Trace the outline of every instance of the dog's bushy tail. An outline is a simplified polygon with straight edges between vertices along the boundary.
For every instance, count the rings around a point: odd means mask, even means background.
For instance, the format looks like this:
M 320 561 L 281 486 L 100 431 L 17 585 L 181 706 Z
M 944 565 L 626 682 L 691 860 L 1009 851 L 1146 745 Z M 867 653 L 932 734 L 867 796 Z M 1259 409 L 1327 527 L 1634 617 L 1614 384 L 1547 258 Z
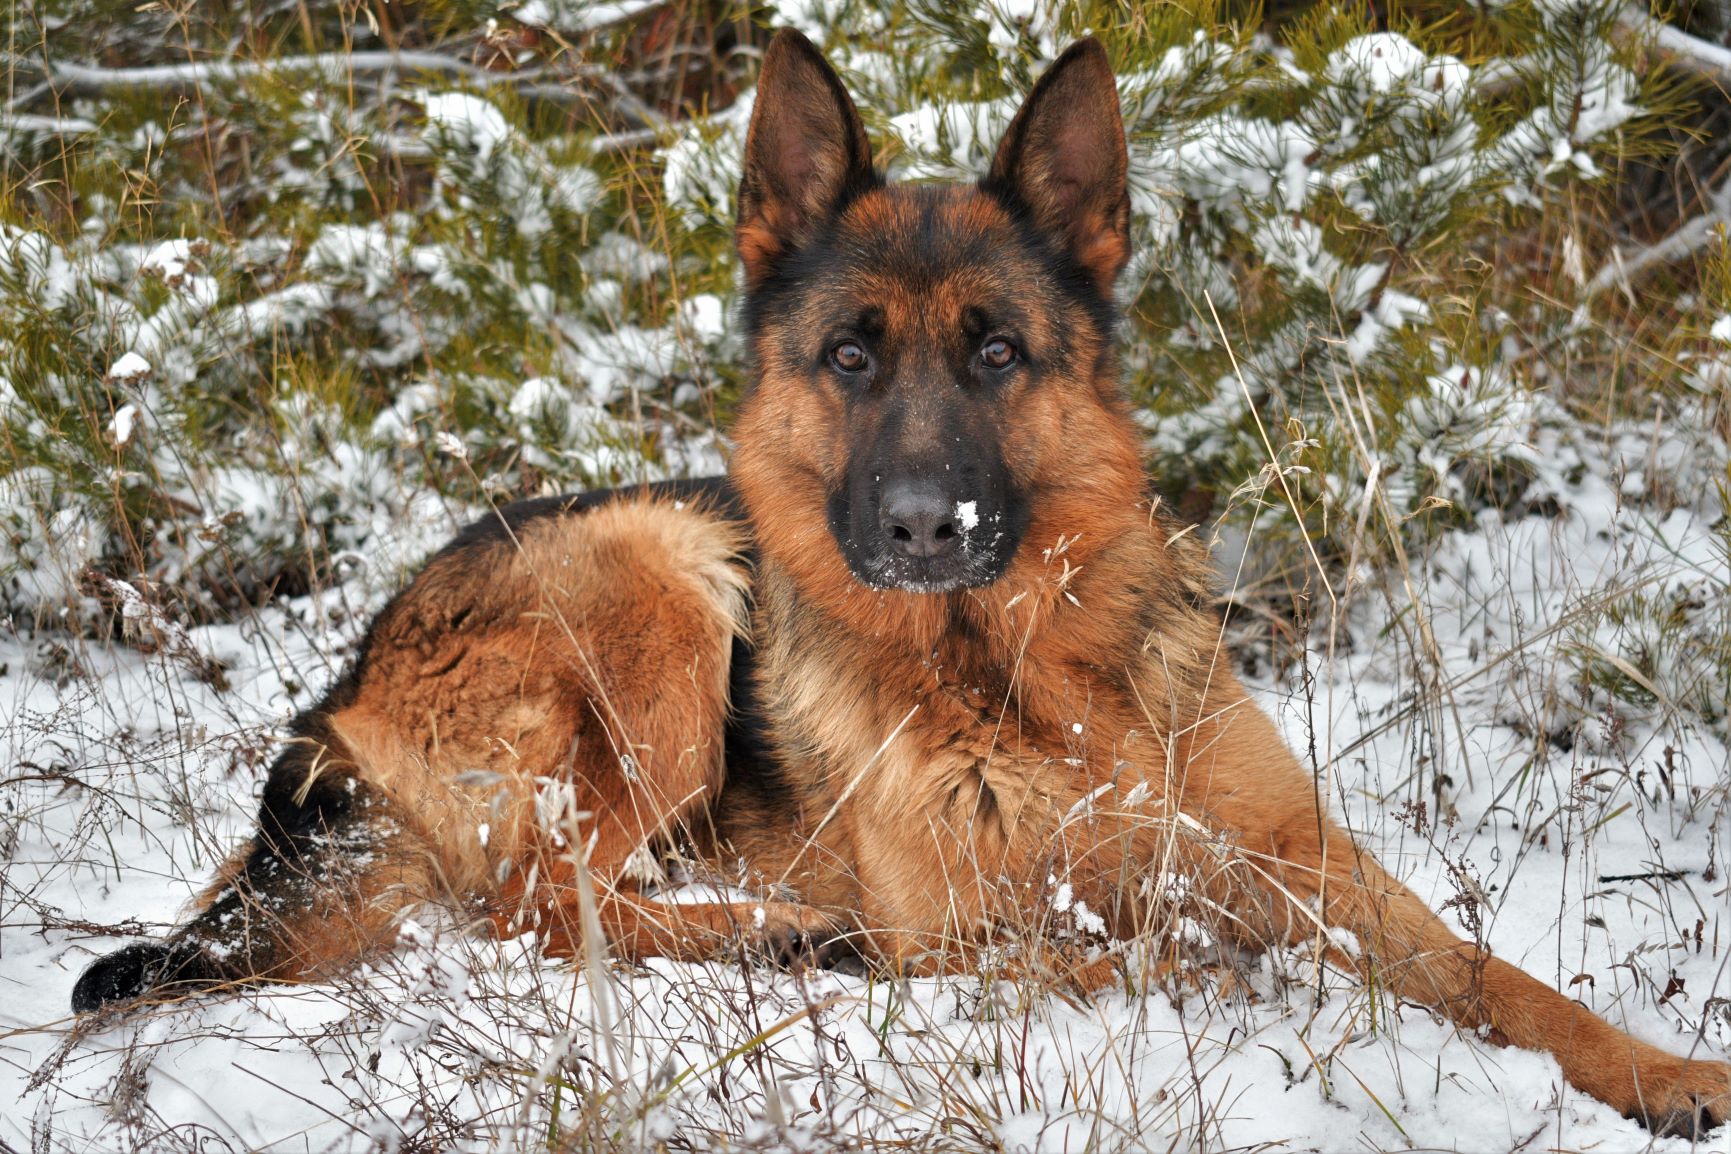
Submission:
M 162 941 L 135 943 L 94 961 L 80 977 L 72 992 L 72 1009 L 82 1012 L 149 994 L 163 995 L 249 980 L 304 980 L 339 972 L 370 949 L 391 939 L 402 907 L 425 898 L 433 868 L 418 837 L 387 795 L 364 779 L 322 713 L 305 716 L 300 739 L 287 746 L 272 767 L 261 803 L 258 828 L 201 897 L 197 913 Z

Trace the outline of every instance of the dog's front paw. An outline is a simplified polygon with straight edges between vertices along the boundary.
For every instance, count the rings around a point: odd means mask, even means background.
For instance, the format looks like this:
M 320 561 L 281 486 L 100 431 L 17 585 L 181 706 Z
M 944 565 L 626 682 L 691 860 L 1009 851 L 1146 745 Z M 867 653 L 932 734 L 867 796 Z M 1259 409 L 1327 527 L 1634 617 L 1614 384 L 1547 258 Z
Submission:
M 816 968 L 835 968 L 858 956 L 856 950 L 830 919 L 806 907 L 785 903 L 764 903 L 762 922 L 757 932 L 758 947 L 762 955 L 775 966 L 794 972 Z
M 1640 1103 L 1626 1114 L 1639 1121 L 1656 1135 L 1701 1140 L 1731 1119 L 1731 1065 L 1714 1061 L 1694 1061 L 1673 1059 L 1667 1069 L 1656 1069 L 1642 1075 L 1640 1082 Z

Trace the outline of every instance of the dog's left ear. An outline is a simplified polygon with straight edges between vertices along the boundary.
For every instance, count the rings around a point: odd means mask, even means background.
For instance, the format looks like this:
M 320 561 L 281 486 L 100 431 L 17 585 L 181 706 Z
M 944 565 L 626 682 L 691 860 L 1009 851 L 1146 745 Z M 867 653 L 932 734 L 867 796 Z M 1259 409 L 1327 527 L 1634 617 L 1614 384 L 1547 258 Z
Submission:
M 1073 257 L 1092 275 L 1103 292 L 1109 295 L 1129 256 L 1128 158 L 1115 77 L 1103 46 L 1089 37 L 1071 46 L 1045 71 L 1010 124 L 982 187 L 1032 214 L 1038 225 L 1061 236 Z

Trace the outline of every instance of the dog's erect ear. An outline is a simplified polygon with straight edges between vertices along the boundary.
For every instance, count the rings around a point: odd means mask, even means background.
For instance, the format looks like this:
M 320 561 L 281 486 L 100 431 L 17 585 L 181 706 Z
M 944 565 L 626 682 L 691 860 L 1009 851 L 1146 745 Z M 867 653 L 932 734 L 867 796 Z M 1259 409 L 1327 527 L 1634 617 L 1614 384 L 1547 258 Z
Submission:
M 1108 295 L 1129 257 L 1128 158 L 1116 82 L 1105 49 L 1090 37 L 1071 46 L 1043 74 L 1019 110 L 1001 142 L 983 188 L 1029 211 L 1040 226 L 1061 236 L 1072 254 Z
M 736 242 L 750 281 L 758 282 L 772 270 L 777 259 L 809 238 L 811 231 L 853 195 L 875 183 L 870 148 L 863 124 L 837 74 L 807 38 L 790 28 L 775 35 L 765 54 L 747 138 L 738 201 Z

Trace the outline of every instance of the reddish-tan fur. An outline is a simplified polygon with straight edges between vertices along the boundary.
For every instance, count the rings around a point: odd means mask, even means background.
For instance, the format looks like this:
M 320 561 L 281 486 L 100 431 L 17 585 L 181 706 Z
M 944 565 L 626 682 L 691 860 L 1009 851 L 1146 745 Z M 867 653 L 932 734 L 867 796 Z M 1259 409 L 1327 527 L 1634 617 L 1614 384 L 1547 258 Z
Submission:
M 703 956 L 752 922 L 752 911 L 705 905 L 666 906 L 639 895 L 637 870 L 654 865 L 649 850 L 713 801 L 722 782 L 729 654 L 735 634 L 746 628 L 746 574 L 736 562 L 742 542 L 737 527 L 702 511 L 639 500 L 531 523 L 483 557 L 463 557 L 430 567 L 375 629 L 368 676 L 353 701 L 330 719 L 360 771 L 412 817 L 420 843 L 435 847 L 439 888 L 453 895 L 492 894 L 488 915 L 503 931 L 539 930 L 553 952 L 572 952 L 582 936 L 575 898 L 580 883 L 596 895 L 598 921 L 627 956 Z M 801 917 L 771 904 L 777 924 Z M 458 613 L 465 615 L 463 629 L 438 628 Z

